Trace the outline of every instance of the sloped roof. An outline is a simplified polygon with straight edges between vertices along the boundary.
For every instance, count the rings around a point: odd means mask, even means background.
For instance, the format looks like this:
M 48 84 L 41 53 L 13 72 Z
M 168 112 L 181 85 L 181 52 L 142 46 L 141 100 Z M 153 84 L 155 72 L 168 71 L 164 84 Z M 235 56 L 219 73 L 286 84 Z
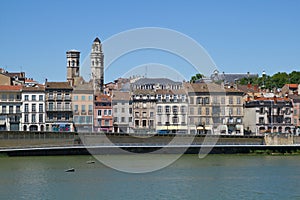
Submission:
M 97 37 L 96 37 L 93 42 L 96 42 L 101 43 L 100 39 Z
M 298 84 L 284 84 L 287 86 L 291 89 L 298 89 Z
M 220 85 L 213 83 L 185 83 L 185 88 L 186 88 L 188 92 L 207 93 L 222 93 L 226 92 L 235 93 L 243 93 L 243 91 L 241 91 L 232 87 L 224 87 Z
M 122 100 L 129 101 L 131 96 L 130 93 L 131 92 L 123 92 L 117 91 L 113 91 L 112 99 L 118 101 L 118 100 Z
M 0 85 L 0 91 L 21 91 L 22 86 L 20 85 L 13 86 L 7 85 Z
M 73 89 L 69 84 L 68 82 L 46 82 L 46 89 Z
M 34 87 L 28 87 L 24 86 L 22 87 L 22 91 L 44 91 L 45 90 L 45 86 L 40 84 L 39 84 Z
M 163 85 L 182 85 L 182 83 L 180 82 L 176 82 L 170 79 L 164 78 L 141 78 L 139 79 L 132 84 L 135 85 L 154 85 L 158 84 Z

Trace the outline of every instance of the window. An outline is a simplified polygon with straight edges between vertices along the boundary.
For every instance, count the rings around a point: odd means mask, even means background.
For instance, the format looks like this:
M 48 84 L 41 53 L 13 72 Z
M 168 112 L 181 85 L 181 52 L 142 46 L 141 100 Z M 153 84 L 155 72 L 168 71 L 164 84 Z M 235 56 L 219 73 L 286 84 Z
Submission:
M 259 124 L 264 124 L 264 118 L 263 117 L 259 117 Z
M 70 100 L 70 94 L 69 93 L 65 93 L 65 98 L 66 100 Z
M 92 101 L 93 100 L 93 96 L 91 95 L 89 95 L 88 98 L 89 101 Z
M 185 102 L 186 100 L 186 96 L 185 95 L 181 95 L 182 102 Z
M 151 118 L 154 117 L 154 112 L 150 112 L 150 116 Z
M 221 104 L 225 104 L 225 97 L 221 97 Z
M 43 112 L 43 104 L 39 104 L 39 112 Z
M 9 113 L 12 114 L 13 112 L 13 106 L 11 104 L 9 107 Z
M 105 119 L 104 124 L 105 126 L 109 126 L 109 120 L 107 119 Z
M 132 117 L 129 117 L 128 122 L 132 122 Z
M 14 95 L 13 94 L 9 94 L 9 100 L 12 101 L 14 100 Z
M 296 115 L 297 117 L 297 109 L 294 109 L 294 113 L 293 111 L 295 117 Z M 296 123 L 295 122 L 295 124 L 296 124 Z
M 29 122 L 28 118 L 28 114 L 25 114 L 24 118 L 24 122 L 27 123 Z
M 65 109 L 68 110 L 70 109 L 70 103 L 69 102 L 65 102 Z
M 178 106 L 173 106 L 172 111 L 173 109 L 173 114 L 178 114 Z
M 48 117 L 49 120 L 53 120 L 53 114 L 50 113 Z
M 229 104 L 233 104 L 233 97 L 229 97 Z
M 132 108 L 129 108 L 129 114 L 132 114 Z
M 237 97 L 237 104 L 241 104 L 241 98 L 239 97 Z
M 125 113 L 125 108 L 122 108 L 122 113 Z
M 16 113 L 20 113 L 21 111 L 20 110 L 20 106 L 18 104 L 16 107 Z
M 206 115 L 209 115 L 210 113 L 210 109 L 208 108 L 206 108 Z
M 91 112 L 92 112 L 93 108 L 93 106 L 92 105 L 88 105 L 88 111 Z
M 118 109 L 116 108 L 114 108 L 114 113 L 117 114 Z
M 78 105 L 74 105 L 74 108 L 75 112 L 78 112 Z
M 28 101 L 29 99 L 29 95 L 25 95 L 25 100 Z
M 104 114 L 106 117 L 107 113 L 107 110 L 104 110 Z
M 206 118 L 206 124 L 210 124 L 210 118 Z
M 173 124 L 178 124 L 178 117 L 176 116 L 172 118 Z
M 49 99 L 53 99 L 54 97 L 52 92 L 50 92 L 49 95 Z
M 157 95 L 157 98 L 160 103 L 162 100 L 162 95 L 158 94 L 160 95 Z
M 82 112 L 86 112 L 86 106 L 85 105 L 81 105 L 81 110 Z
M 85 116 L 79 116 L 79 123 L 81 124 L 85 123 Z
M 59 113 L 58 115 L 57 113 L 57 120 L 61 120 L 62 116 L 63 115 Z
M 53 104 L 53 102 L 50 102 L 49 105 L 49 110 L 52 111 L 54 107 Z
M 81 100 L 84 101 L 85 101 L 86 97 L 85 99 L 85 96 L 81 96 Z
M 97 116 L 101 116 L 102 113 L 101 110 L 98 110 L 97 114 L 99 115 Z
M 36 104 L 32 104 L 32 112 L 36 112 Z
M 36 95 L 32 95 L 32 101 L 36 101 Z
M 67 112 L 65 115 L 65 120 L 68 121 L 69 121 L 70 116 L 69 115 Z
M 290 124 L 291 122 L 291 118 L 285 118 L 285 123 Z
M 229 115 L 232 115 L 233 113 L 233 108 L 229 108 Z
M 62 106 L 61 102 L 58 102 L 57 105 L 57 110 L 60 110 L 58 111 L 62 110 Z
M 92 117 L 90 116 L 86 116 L 86 123 L 91 124 L 92 122 Z
M 169 102 L 170 100 L 170 95 L 168 93 L 166 96 L 166 101 Z
M 77 101 L 78 101 L 78 96 L 76 96 L 78 95 L 74 96 L 74 100 Z
M 57 99 L 60 100 L 62 100 L 62 95 L 60 91 L 58 91 L 57 95 Z
M 2 113 L 6 113 L 6 105 L 3 105 L 2 108 Z
M 205 97 L 204 100 L 204 104 L 209 104 L 210 99 L 208 98 L 210 97 Z
M 170 106 L 166 106 L 165 109 L 165 111 L 168 115 L 170 112 Z
M 241 115 L 241 108 L 236 108 L 237 114 L 237 115 Z
M 39 123 L 43 123 L 43 114 L 39 114 Z
M 121 117 L 121 122 L 124 123 L 125 121 L 125 117 Z
M 43 95 L 39 95 L 39 101 L 43 101 L 44 100 Z
M 146 118 L 147 116 L 147 112 L 143 112 L 142 115 L 143 118 Z
M 181 106 L 181 114 L 185 114 L 186 112 L 186 106 Z
M 112 110 L 108 110 L 108 115 L 111 116 L 112 114 Z
M 178 98 L 178 96 L 176 95 L 173 96 L 174 102 L 177 102 Z
M 202 115 L 202 108 L 198 108 L 198 115 Z
M 158 114 L 162 113 L 162 106 L 158 106 L 157 108 L 157 112 Z
M 36 114 L 32 114 L 32 121 L 31 119 L 32 123 L 34 123 L 36 122 Z
M 7 99 L 7 95 L 6 94 L 2 94 L 2 100 L 6 101 Z

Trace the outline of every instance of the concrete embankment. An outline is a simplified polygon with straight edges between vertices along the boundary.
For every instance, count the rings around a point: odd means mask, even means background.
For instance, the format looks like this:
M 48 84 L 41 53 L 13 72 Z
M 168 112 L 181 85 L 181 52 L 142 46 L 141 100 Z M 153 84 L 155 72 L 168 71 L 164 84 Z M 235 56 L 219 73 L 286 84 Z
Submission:
M 99 154 L 116 154 L 129 152 L 140 153 L 144 153 L 148 152 L 155 153 L 184 153 L 196 154 L 200 151 L 206 153 L 245 153 L 264 151 L 271 152 L 296 152 L 300 150 L 300 140 L 299 136 L 281 135 L 253 136 L 238 136 L 224 135 L 220 136 L 210 135 L 150 135 L 137 135 L 115 134 L 87 134 L 46 132 L 0 132 L 0 153 L 12 156 L 39 155 L 76 155 Z

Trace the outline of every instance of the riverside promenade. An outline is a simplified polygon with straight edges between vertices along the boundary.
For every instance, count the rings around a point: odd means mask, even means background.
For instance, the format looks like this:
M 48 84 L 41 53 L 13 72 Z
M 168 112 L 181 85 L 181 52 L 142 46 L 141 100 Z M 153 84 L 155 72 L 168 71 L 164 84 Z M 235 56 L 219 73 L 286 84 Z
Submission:
M 202 151 L 214 154 L 220 154 L 249 153 L 262 151 L 288 153 L 300 152 L 300 137 L 298 136 L 273 134 L 264 136 L 249 136 L 227 135 L 177 135 L 167 134 L 157 135 L 135 134 L 131 135 L 125 134 L 102 134 L 98 133 L 86 134 L 81 134 L 70 132 L 5 132 L 0 132 L 0 154 L 5 154 L 9 156 L 44 155 L 77 155 L 100 154 L 120 154 L 128 152 L 139 153 L 180 153 L 184 152 L 188 154 L 197 154 Z

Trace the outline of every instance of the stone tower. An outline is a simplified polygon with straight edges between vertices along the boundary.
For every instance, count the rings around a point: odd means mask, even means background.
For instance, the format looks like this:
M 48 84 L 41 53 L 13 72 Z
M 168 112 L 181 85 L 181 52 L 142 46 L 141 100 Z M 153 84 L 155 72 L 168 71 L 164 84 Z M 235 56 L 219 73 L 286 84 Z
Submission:
M 80 61 L 80 52 L 76 50 L 70 50 L 66 52 L 67 60 L 67 80 L 71 86 L 74 86 L 75 79 L 79 77 L 80 75 L 79 68 L 80 64 L 79 59 Z
M 104 56 L 102 50 L 102 46 L 101 42 L 97 36 L 93 42 L 92 48 L 90 56 L 91 62 L 91 78 L 93 82 L 94 91 L 95 93 L 99 93 L 99 92 L 103 93 L 104 81 Z

